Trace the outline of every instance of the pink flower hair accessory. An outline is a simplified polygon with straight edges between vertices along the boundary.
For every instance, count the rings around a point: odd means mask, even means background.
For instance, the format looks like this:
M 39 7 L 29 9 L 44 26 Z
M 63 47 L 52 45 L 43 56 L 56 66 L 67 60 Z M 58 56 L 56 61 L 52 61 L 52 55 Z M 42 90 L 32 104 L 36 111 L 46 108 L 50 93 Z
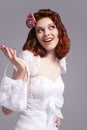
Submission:
M 34 26 L 35 28 L 36 20 L 33 13 L 29 13 L 28 17 L 27 15 L 26 25 L 27 27 L 32 29 Z

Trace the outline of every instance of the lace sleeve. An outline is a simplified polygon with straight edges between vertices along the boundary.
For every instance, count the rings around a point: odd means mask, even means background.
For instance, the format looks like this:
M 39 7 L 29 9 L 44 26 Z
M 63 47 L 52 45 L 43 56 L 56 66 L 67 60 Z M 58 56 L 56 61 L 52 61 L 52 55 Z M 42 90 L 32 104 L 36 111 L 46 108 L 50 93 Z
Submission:
M 19 54 L 18 58 L 19 57 L 21 61 L 25 64 L 27 72 L 28 72 L 28 80 L 29 78 L 30 70 L 33 57 L 33 53 L 27 50 L 23 51 Z M 14 67 L 17 72 L 17 69 L 14 65 Z
M 6 76 L 2 79 L 2 81 L 0 87 L 0 105 L 5 107 L 13 111 L 17 111 L 19 112 L 25 110 L 27 106 L 27 82 L 25 82 L 21 80 L 15 80 L 10 78 Z
M 25 110 L 27 106 L 27 86 L 28 80 L 27 82 L 20 80 L 22 79 L 18 80 L 15 80 L 7 76 L 6 75 L 7 67 L 9 66 L 7 66 L 5 70 L 6 70 L 4 73 L 4 76 L 1 82 L 0 87 L 0 105 L 10 109 L 14 111 L 20 111 L 18 112 Z M 19 58 L 25 63 L 28 73 L 29 71 L 29 69 L 30 63 L 32 59 L 33 55 L 32 53 L 27 51 L 23 51 L 19 56 Z
M 60 61 L 61 71 L 62 73 L 66 73 L 67 68 L 66 67 L 66 57 L 62 58 Z
M 39 66 L 40 66 L 41 60 L 40 56 L 33 56 L 35 55 L 31 52 L 27 50 L 26 50 L 22 52 L 19 56 L 24 63 L 27 69 L 28 73 L 30 73 L 30 75 L 34 75 L 33 76 L 37 74 Z

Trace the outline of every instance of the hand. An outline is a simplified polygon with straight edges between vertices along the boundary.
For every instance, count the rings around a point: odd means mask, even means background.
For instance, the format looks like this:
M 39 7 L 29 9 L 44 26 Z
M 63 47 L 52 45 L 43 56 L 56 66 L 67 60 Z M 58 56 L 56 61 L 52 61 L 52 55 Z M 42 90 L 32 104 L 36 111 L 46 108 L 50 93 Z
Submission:
M 0 45 L 0 49 L 4 54 L 10 61 L 12 64 L 16 66 L 18 70 L 25 70 L 25 68 L 24 63 L 20 60 L 21 59 L 16 56 L 16 49 L 12 49 L 7 47 L 3 45 Z
M 11 62 L 11 63 L 15 64 L 16 58 L 16 49 L 7 48 L 6 46 L 2 45 L 0 45 L 0 48 L 4 54 Z
M 61 123 L 60 118 L 56 116 L 56 121 L 55 119 L 56 127 L 59 127 Z

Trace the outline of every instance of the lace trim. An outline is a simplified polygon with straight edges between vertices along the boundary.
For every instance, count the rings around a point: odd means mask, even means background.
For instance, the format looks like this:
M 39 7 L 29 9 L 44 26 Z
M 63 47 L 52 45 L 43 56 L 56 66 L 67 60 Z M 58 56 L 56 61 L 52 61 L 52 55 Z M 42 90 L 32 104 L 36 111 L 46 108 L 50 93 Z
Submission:
M 34 56 L 33 53 L 27 50 L 23 51 L 19 56 L 23 61 L 24 59 L 25 64 L 26 63 L 28 71 L 30 72 L 30 75 L 35 75 L 38 71 L 38 69 L 40 65 L 41 61 L 41 57 L 39 56 Z
M 65 73 L 67 69 L 66 66 L 66 57 L 65 57 L 61 59 L 60 62 L 61 69 L 62 73 Z
M 37 74 L 39 66 L 40 66 L 41 60 L 40 56 L 37 56 L 35 60 L 35 62 L 30 72 L 31 72 L 31 75 L 33 75 Z

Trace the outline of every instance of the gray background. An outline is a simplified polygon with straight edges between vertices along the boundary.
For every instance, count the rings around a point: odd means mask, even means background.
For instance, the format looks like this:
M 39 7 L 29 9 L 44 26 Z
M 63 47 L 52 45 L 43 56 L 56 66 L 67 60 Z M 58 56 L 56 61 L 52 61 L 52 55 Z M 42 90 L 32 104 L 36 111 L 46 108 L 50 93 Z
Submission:
M 71 50 L 68 56 L 67 57 L 67 74 L 63 76 L 63 77 L 65 84 L 65 91 L 64 95 L 65 101 L 62 111 L 64 116 L 64 121 L 63 119 L 62 124 L 59 129 L 62 130 L 85 130 L 87 125 L 87 103 L 86 98 L 87 88 L 86 84 L 87 80 L 86 76 L 87 64 L 86 52 L 87 48 L 87 19 L 87 1 L 85 0 L 53 0 L 55 1 L 49 0 L 20 0 L 0 0 L 0 44 L 4 44 L 9 47 L 14 48 L 16 48 L 18 53 L 21 51 L 22 45 L 23 45 L 25 41 L 27 36 L 28 30 L 25 25 L 26 15 L 27 17 L 28 12 L 36 12 L 38 9 L 43 8 L 50 8 L 58 12 L 59 12 L 63 22 L 67 29 L 71 40 Z M 14 113 L 8 116 L 5 116 L 1 111 L 1 107 L 0 110 L 0 130 L 13 130 L 13 126 L 14 126 L 17 119 L 18 115 L 17 113 Z M 8 61 L 2 54 L 2 52 L 0 52 L 0 81 L 3 76 L 3 72 L 6 65 Z

